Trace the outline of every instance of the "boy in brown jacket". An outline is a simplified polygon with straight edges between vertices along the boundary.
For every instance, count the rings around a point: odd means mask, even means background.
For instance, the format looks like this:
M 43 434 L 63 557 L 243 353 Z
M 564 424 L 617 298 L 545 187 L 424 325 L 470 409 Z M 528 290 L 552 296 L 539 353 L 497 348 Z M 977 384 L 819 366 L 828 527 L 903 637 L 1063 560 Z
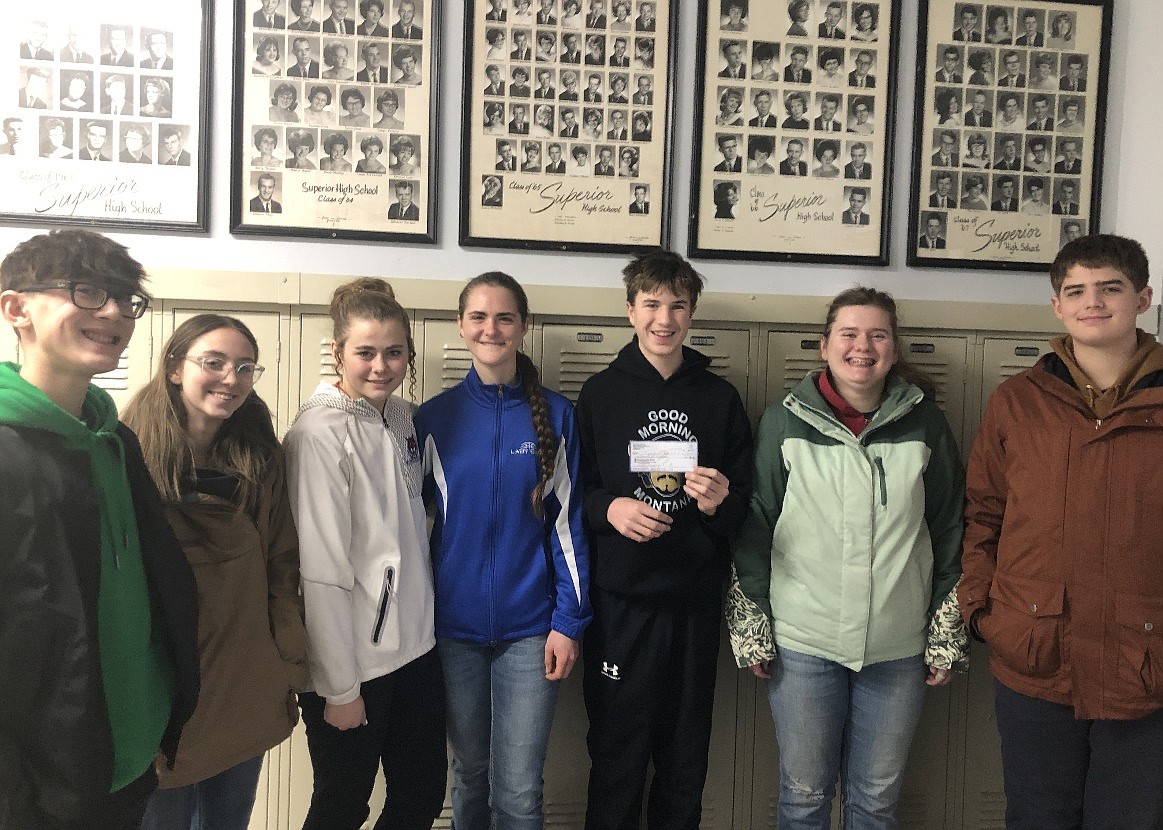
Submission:
M 1034 367 L 1004 382 L 991 396 L 969 459 L 962 581 L 958 593 L 964 619 L 974 635 L 990 645 L 1007 801 L 1006 824 L 1010 830 L 1076 828 L 1163 828 L 1163 538 L 1156 525 L 1163 512 L 1163 346 L 1135 325 L 1151 301 L 1146 254 L 1136 241 L 1112 235 L 1094 235 L 1068 242 L 1051 266 L 1052 306 L 1068 331 Z

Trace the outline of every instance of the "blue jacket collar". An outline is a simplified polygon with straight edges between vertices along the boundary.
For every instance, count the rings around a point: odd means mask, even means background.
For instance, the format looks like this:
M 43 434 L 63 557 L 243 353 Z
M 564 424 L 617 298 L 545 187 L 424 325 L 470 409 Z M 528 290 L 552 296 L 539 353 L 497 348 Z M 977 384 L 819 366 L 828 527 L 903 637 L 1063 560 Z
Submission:
M 523 383 L 519 373 L 517 380 L 514 384 L 485 384 L 476 371 L 475 366 L 471 366 L 465 378 L 464 383 L 466 389 L 474 400 L 484 406 L 495 407 L 499 398 L 506 408 L 520 406 L 526 399 Z

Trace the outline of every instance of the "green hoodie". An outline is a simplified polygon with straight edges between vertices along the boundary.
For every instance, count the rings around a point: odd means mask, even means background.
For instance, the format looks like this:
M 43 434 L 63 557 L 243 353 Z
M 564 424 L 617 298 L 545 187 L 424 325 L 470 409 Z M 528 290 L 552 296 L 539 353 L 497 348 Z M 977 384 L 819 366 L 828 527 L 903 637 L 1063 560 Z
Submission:
M 87 453 L 100 512 L 101 533 L 100 544 L 101 566 L 97 615 L 100 664 L 113 746 L 112 791 L 116 792 L 145 772 L 152 763 L 169 719 L 173 683 L 169 664 L 153 630 L 150 604 L 132 495 L 127 478 L 123 443 L 116 433 L 118 418 L 113 400 L 101 389 L 90 384 L 83 403 L 81 420 L 62 410 L 39 389 L 23 379 L 14 363 L 0 363 L 0 424 L 45 431 L 58 436 L 67 449 Z

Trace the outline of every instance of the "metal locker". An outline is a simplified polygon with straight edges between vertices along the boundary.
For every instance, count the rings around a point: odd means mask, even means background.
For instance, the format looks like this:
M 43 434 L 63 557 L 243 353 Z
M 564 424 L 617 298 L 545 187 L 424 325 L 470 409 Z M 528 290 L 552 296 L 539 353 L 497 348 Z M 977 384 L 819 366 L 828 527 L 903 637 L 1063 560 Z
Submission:
M 1050 351 L 1049 336 L 1033 336 L 1026 338 L 985 338 L 981 390 L 982 414 L 986 402 L 996 387 L 1005 380 L 1035 365 L 1040 356 Z
M 969 342 L 966 336 L 936 336 L 917 334 L 901 331 L 900 338 L 906 359 L 917 368 L 930 376 L 937 385 L 937 401 L 947 419 L 964 457 L 967 453 L 967 445 L 964 440 L 966 388 L 968 368 Z
M 416 327 L 422 334 L 417 345 L 419 350 L 420 375 L 418 392 L 420 400 L 427 400 L 462 381 L 471 366 L 471 356 L 460 335 L 456 319 L 430 319 L 416 320 Z
M 764 408 L 784 398 L 807 374 L 823 365 L 820 355 L 819 334 L 808 331 L 768 331 L 766 337 L 767 359 L 767 371 L 763 394 Z
M 1040 356 L 1050 351 L 1050 334 L 1032 334 L 1023 338 L 984 337 L 982 348 L 982 361 L 977 412 L 967 426 L 965 447 L 967 456 L 979 421 L 984 412 L 989 397 L 1000 383 L 1035 364 Z
M 963 754 L 966 773 L 963 781 L 964 817 L 962 826 L 967 830 L 990 830 L 1004 827 L 1005 801 L 999 739 L 993 702 L 993 679 L 988 667 L 989 648 L 982 643 L 974 642 L 971 657 L 966 708 L 966 738 Z M 1027 338 L 986 337 L 984 341 L 979 412 L 983 414 L 989 397 L 1000 383 L 1035 364 L 1040 356 L 1049 350 L 1048 337 L 1033 335 Z M 971 434 L 977 430 L 974 423 Z
M 328 314 L 304 313 L 299 318 L 298 328 L 299 342 L 292 352 L 291 376 L 298 379 L 297 398 L 293 398 L 291 416 L 292 420 L 300 406 L 306 402 L 321 382 L 335 383 L 338 379 L 331 348 L 333 329 L 333 322 Z
M 541 326 L 541 352 L 544 364 L 543 375 L 545 385 L 560 392 L 575 403 L 581 387 L 590 376 L 605 368 L 634 335 L 630 325 L 589 325 L 549 323 Z M 711 358 L 710 370 L 734 384 L 745 404 L 748 399 L 750 331 L 745 330 L 693 328 L 688 333 L 686 344 Z
M 266 367 L 266 371 L 255 385 L 255 389 L 271 410 L 274 419 L 276 432 L 280 434 L 285 430 L 286 424 L 282 423 L 279 414 L 282 410 L 281 386 L 283 382 L 280 363 L 282 334 L 280 312 L 265 310 L 202 308 L 167 304 L 164 309 L 162 332 L 163 344 L 183 322 L 199 314 L 206 313 L 222 314 L 234 317 L 244 322 L 254 335 L 259 345 L 259 363 Z
M 633 329 L 628 325 L 597 325 L 550 323 L 540 327 L 541 352 L 544 357 L 543 380 L 546 386 L 559 392 L 575 404 L 582 386 L 589 377 L 607 367 L 617 354 L 633 335 Z

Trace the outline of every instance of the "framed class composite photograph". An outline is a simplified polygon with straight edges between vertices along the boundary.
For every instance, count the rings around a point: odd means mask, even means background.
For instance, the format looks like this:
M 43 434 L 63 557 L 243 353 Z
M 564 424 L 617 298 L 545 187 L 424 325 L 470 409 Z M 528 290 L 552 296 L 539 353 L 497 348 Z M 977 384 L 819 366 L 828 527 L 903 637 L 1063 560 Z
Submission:
M 235 0 L 235 79 L 232 160 L 231 228 L 233 233 L 430 243 L 436 242 L 437 168 L 436 96 L 440 0 Z
M 466 0 L 460 244 L 554 250 L 625 252 L 667 244 L 669 218 L 667 213 L 673 66 L 671 41 L 675 19 L 674 0 Z
M 1098 230 L 1112 0 L 1014 1 L 921 0 L 914 147 L 909 222 L 908 264 L 1044 271 L 1067 241 Z
M 689 243 L 691 256 L 704 258 L 820 262 L 878 265 L 888 264 L 890 188 L 893 152 L 899 0 L 709 0 L 700 5 L 697 54 L 694 150 L 692 156 Z
M 35 224 L 60 223 L 129 228 L 206 232 L 208 228 L 209 96 L 207 74 L 212 58 L 211 1 L 164 4 L 148 0 L 109 0 L 103 3 L 60 0 L 41 11 L 22 4 L 9 19 L 12 26 L 0 49 L 0 176 L 6 185 L 0 215 L 5 221 Z

